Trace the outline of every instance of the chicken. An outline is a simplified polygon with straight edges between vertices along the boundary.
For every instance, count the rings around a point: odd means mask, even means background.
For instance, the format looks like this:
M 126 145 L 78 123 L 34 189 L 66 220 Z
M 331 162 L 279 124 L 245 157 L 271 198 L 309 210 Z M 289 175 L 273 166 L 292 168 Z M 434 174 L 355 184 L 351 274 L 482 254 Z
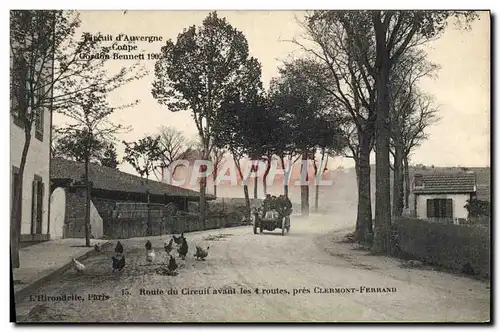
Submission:
M 152 263 L 155 259 L 155 253 L 154 249 L 150 249 L 152 250 L 148 250 L 146 258 L 148 262 Z
M 165 252 L 169 255 L 173 248 L 173 239 L 171 238 L 169 242 L 165 241 L 164 246 Z
M 171 255 L 167 266 L 163 265 L 158 269 L 156 271 L 158 274 L 170 276 L 176 276 L 179 274 L 175 270 L 179 267 L 174 257 Z
M 152 245 L 150 241 L 148 240 L 145 245 L 145 247 L 147 251 L 151 251 L 152 249 Z
M 181 235 L 178 237 L 177 238 L 174 234 L 173 237 L 174 241 L 178 246 L 182 245 L 183 240 L 185 240 L 185 238 L 182 232 Z
M 176 262 L 175 258 L 172 256 L 170 256 L 170 258 L 169 263 L 167 267 L 169 271 L 173 272 L 174 271 L 178 268 L 178 264 Z
M 99 244 L 95 244 L 94 247 L 95 252 L 101 252 L 102 250 L 101 246 Z
M 184 260 L 185 260 L 186 256 L 188 252 L 188 246 L 187 241 L 186 239 L 182 237 L 182 241 L 179 249 L 178 250 L 179 257 Z
M 115 270 L 121 271 L 125 266 L 125 256 L 121 255 L 122 254 L 117 254 L 117 255 L 112 257 L 112 262 L 113 262 L 112 266 L 113 268 L 113 272 L 117 271 Z
M 208 255 L 209 246 L 207 246 L 206 250 L 198 246 L 196 246 L 196 253 L 194 254 L 194 258 L 195 256 L 198 261 L 198 259 L 205 260 L 205 259 Z
M 121 241 L 118 241 L 116 246 L 115 249 L 115 253 L 122 254 L 123 254 L 123 247 L 121 243 L 119 242 Z
M 73 265 L 75 269 L 77 272 L 78 273 L 83 273 L 84 269 L 85 269 L 85 265 L 81 263 L 75 259 L 73 257 L 72 262 L 73 260 Z

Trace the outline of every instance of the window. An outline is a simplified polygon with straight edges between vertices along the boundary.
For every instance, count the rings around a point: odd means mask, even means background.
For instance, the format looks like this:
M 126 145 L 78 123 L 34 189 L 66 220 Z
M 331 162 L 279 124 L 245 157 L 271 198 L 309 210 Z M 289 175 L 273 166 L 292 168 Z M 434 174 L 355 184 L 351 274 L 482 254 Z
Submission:
M 32 194 L 32 217 L 31 234 L 42 234 L 42 224 L 43 204 L 44 188 L 44 184 L 41 177 L 36 175 L 33 181 Z
M 453 199 L 427 199 L 427 218 L 453 218 Z

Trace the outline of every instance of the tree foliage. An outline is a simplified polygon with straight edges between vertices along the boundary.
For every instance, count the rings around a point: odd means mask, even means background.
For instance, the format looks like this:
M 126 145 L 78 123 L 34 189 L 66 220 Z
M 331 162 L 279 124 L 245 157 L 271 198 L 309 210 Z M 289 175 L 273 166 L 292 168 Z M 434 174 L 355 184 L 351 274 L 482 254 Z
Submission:
M 260 65 L 256 59 L 249 56 L 248 43 L 242 32 L 233 28 L 225 18 L 220 18 L 216 12 L 212 12 L 205 19 L 200 27 L 191 26 L 178 35 L 176 44 L 170 39 L 162 49 L 163 57 L 155 64 L 155 78 L 152 91 L 153 97 L 161 104 L 167 105 L 171 111 L 191 110 L 204 150 L 204 157 L 208 157 L 212 149 L 213 132 L 212 127 L 216 122 L 224 99 L 234 91 L 251 90 L 261 90 L 260 73 Z
M 88 38 L 75 36 L 81 24 L 79 15 L 76 11 L 20 10 L 13 10 L 11 13 L 10 52 L 14 78 L 11 81 L 11 94 L 13 101 L 12 111 L 25 122 L 29 123 L 33 118 L 32 110 L 42 107 L 54 110 L 67 109 L 80 102 L 80 97 L 88 91 L 108 93 L 128 83 L 145 75 L 145 71 L 137 63 L 123 68 L 111 75 L 104 65 L 109 60 L 91 58 L 87 55 L 92 54 L 97 50 L 109 51 L 110 47 L 101 46 L 98 41 Z
M 437 114 L 438 110 L 433 104 L 433 99 L 430 95 L 423 92 L 418 86 L 420 79 L 424 77 L 432 78 L 436 77 L 439 67 L 427 60 L 426 55 L 422 50 L 409 50 L 394 69 L 391 76 L 390 87 L 391 111 L 390 109 L 391 123 L 391 144 L 393 148 L 396 141 L 404 148 L 404 155 L 408 156 L 414 148 L 418 146 L 422 140 L 426 139 L 425 129 L 438 120 Z
M 376 195 L 377 249 L 384 251 L 388 249 L 389 227 L 391 220 L 389 161 L 391 131 L 390 109 L 391 75 L 394 69 L 402 60 L 409 51 L 440 36 L 452 18 L 465 18 L 465 26 L 478 16 L 473 12 L 441 11 L 321 11 L 313 12 L 306 17 L 305 27 L 315 46 L 307 50 L 325 63 L 333 80 L 332 93 L 336 93 L 337 99 L 353 117 L 354 123 L 350 126 L 356 126 L 358 145 L 365 147 L 365 159 L 367 154 L 366 147 L 374 132 L 376 143 Z M 361 108 L 366 108 L 369 114 L 368 118 L 362 119 L 352 111 Z M 355 149 L 353 131 L 349 130 L 348 142 Z M 351 93 L 342 92 L 346 86 Z M 352 148 L 354 157 L 357 151 Z
M 113 143 L 109 143 L 111 144 L 106 145 L 104 149 L 103 153 L 100 159 L 101 166 L 105 166 L 110 168 L 117 169 L 119 164 L 118 158 L 117 154 L 116 149 Z
M 148 178 L 154 171 L 158 163 L 163 158 L 163 150 L 161 144 L 161 137 L 159 136 L 154 138 L 150 136 L 146 136 L 134 142 L 129 142 L 123 141 L 125 148 L 125 155 L 123 160 L 133 166 L 140 176 Z
M 301 153 L 306 152 L 310 154 L 318 147 L 329 147 L 334 148 L 334 143 L 340 132 L 340 125 L 338 121 L 338 111 L 329 95 L 319 85 L 311 74 L 319 71 L 319 66 L 316 62 L 306 59 L 300 59 L 285 64 L 280 70 L 280 76 L 271 81 L 270 92 L 274 105 L 278 110 L 284 124 L 287 128 L 292 147 L 295 153 Z
M 65 148 L 66 155 L 71 156 L 78 161 L 86 161 L 90 162 L 94 159 L 100 160 L 100 156 L 109 145 L 105 142 L 114 141 L 116 133 L 121 133 L 129 130 L 129 127 L 111 122 L 109 118 L 113 114 L 118 111 L 136 104 L 135 102 L 130 104 L 114 107 L 109 104 L 105 95 L 102 90 L 96 91 L 93 89 L 78 94 L 78 102 L 74 104 L 72 108 L 62 108 L 58 111 L 72 121 L 63 127 L 56 128 L 56 132 L 60 135 L 58 141 L 68 143 L 62 146 Z
M 474 200 L 467 200 L 467 204 L 463 207 L 467 209 L 467 210 L 469 214 L 469 217 L 483 217 L 481 216 L 489 217 L 491 212 L 491 207 L 490 202 L 476 199 L 472 199 Z
M 135 65 L 124 67 L 117 73 L 110 75 L 104 65 L 106 60 L 88 56 L 99 49 L 98 42 L 90 38 L 82 38 L 75 36 L 81 24 L 78 13 L 73 11 L 51 10 L 11 10 L 10 15 L 11 104 L 10 113 L 18 124 L 24 128 L 24 145 L 22 149 L 17 185 L 14 189 L 12 211 L 11 243 L 14 267 L 19 267 L 18 249 L 21 218 L 20 204 L 22 192 L 24 172 L 34 124 L 43 125 L 44 111 L 70 110 L 78 106 L 86 108 L 87 95 L 91 93 L 105 95 L 125 84 L 144 75 Z M 110 47 L 102 47 L 103 52 L 109 51 Z
M 106 143 L 98 138 L 88 134 L 88 129 L 74 130 L 69 133 L 65 130 L 54 126 L 53 131 L 54 131 L 53 144 L 53 152 L 54 156 L 72 160 L 83 163 L 87 156 L 88 145 L 93 147 L 88 156 L 90 162 L 99 162 L 102 154 L 106 146 Z
M 188 140 L 182 132 L 177 129 L 173 127 L 162 126 L 159 130 L 160 144 L 162 152 L 161 159 L 164 167 L 168 167 L 171 163 L 177 160 L 182 160 L 187 158 L 192 152 L 194 147 L 194 143 Z
M 192 26 L 185 29 L 179 34 L 175 43 L 170 39 L 162 49 L 162 58 L 155 64 L 155 79 L 153 83 L 152 95 L 160 104 L 167 105 L 171 111 L 191 110 L 193 119 L 196 125 L 202 146 L 202 159 L 208 160 L 214 147 L 214 128 L 217 124 L 223 102 L 236 91 L 245 91 L 249 93 L 256 93 L 260 90 L 262 85 L 260 79 L 261 73 L 259 61 L 249 55 L 248 43 L 243 33 L 232 27 L 225 18 L 220 18 L 216 12 L 212 12 L 203 21 L 201 26 Z M 200 184 L 200 220 L 205 223 L 205 202 L 206 178 L 202 177 Z
M 226 148 L 231 154 L 236 164 L 237 168 L 240 173 L 240 177 L 244 178 L 240 165 L 240 161 L 243 157 L 248 155 L 255 150 L 254 143 L 256 137 L 253 133 L 253 130 L 259 123 L 262 119 L 258 116 L 263 113 L 263 106 L 257 98 L 246 98 L 249 96 L 242 96 L 239 91 L 227 96 L 221 107 L 222 111 L 219 116 L 216 126 L 214 126 L 214 135 L 215 133 L 214 145 L 219 148 Z

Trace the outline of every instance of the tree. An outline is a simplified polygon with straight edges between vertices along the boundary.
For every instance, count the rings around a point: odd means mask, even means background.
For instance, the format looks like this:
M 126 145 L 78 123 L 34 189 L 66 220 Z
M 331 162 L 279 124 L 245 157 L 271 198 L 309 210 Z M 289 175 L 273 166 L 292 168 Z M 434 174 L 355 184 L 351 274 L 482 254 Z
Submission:
M 290 167 L 296 162 L 300 155 L 297 157 L 294 143 L 293 130 L 288 126 L 286 117 L 283 113 L 279 101 L 280 97 L 276 96 L 271 96 L 270 112 L 276 114 L 276 123 L 274 127 L 274 133 L 278 138 L 274 142 L 270 151 L 274 151 L 274 154 L 279 158 L 284 175 L 283 192 L 284 196 L 288 197 L 289 193 Z M 272 156 L 267 157 L 267 163 L 266 170 L 264 174 L 264 181 L 266 181 L 272 161 Z M 285 165 L 287 161 L 289 165 Z
M 319 162 L 319 166 L 316 160 L 316 153 L 313 159 L 313 164 L 315 175 L 315 207 L 314 205 L 315 212 L 319 212 L 319 193 L 320 181 L 322 177 L 327 170 L 328 160 L 330 156 L 337 156 L 342 154 L 346 147 L 345 136 L 343 129 L 346 119 L 342 118 L 338 116 L 338 115 L 329 121 L 325 121 L 323 126 L 317 128 L 319 134 L 321 138 L 318 141 L 318 145 L 317 149 L 320 155 Z
M 77 94 L 87 91 L 92 87 L 103 87 L 109 92 L 136 78 L 132 73 L 136 73 L 137 66 L 124 68 L 114 75 L 109 75 L 103 65 L 106 59 L 90 59 L 82 60 L 82 55 L 93 54 L 98 47 L 98 42 L 90 38 L 75 37 L 80 23 L 78 15 L 71 11 L 19 10 L 11 10 L 10 15 L 10 36 L 11 78 L 11 114 L 25 130 L 24 146 L 22 151 L 17 184 L 14 189 L 11 219 L 11 250 L 13 267 L 19 267 L 19 243 L 21 219 L 21 201 L 25 167 L 30 146 L 33 126 L 41 121 L 45 110 L 55 111 L 61 108 L 68 108 L 78 102 Z
M 409 50 L 395 67 L 391 75 L 390 103 L 391 141 L 390 152 L 393 158 L 393 191 L 392 215 L 397 217 L 402 215 L 404 204 L 405 179 L 404 162 L 408 141 L 407 139 L 409 130 L 415 130 L 413 120 L 417 111 L 417 104 L 427 97 L 419 91 L 417 84 L 422 77 L 435 77 L 435 73 L 438 67 L 426 60 L 427 55 L 422 50 Z M 408 196 L 409 182 L 408 178 L 406 191 Z M 426 127 L 431 123 L 425 122 Z M 418 126 L 421 131 L 425 128 Z
M 177 129 L 173 127 L 168 127 L 162 126 L 159 131 L 160 133 L 160 145 L 163 152 L 161 158 L 162 163 L 162 167 L 167 168 L 174 162 L 178 160 L 186 159 L 193 149 L 193 143 L 188 140 L 182 132 Z M 170 176 L 173 176 L 177 168 L 171 170 Z
M 213 166 L 212 173 L 213 180 L 214 196 L 217 197 L 217 180 L 219 173 L 219 172 L 223 165 L 224 159 L 226 152 L 226 150 L 222 148 L 219 148 L 215 146 L 212 151 L 210 158 Z
M 203 146 L 202 153 L 202 159 L 208 160 L 214 146 L 213 128 L 216 123 L 222 102 L 228 95 L 228 90 L 235 88 L 239 90 L 261 90 L 260 73 L 260 65 L 256 59 L 249 56 L 247 41 L 243 33 L 232 27 L 225 18 L 220 18 L 216 12 L 211 12 L 205 19 L 200 27 L 191 26 L 178 35 L 176 44 L 170 39 L 162 49 L 162 58 L 155 64 L 155 79 L 152 90 L 153 97 L 161 104 L 167 105 L 172 112 L 191 110 Z M 200 180 L 200 220 L 205 223 L 205 209 L 206 175 Z
M 403 138 L 402 140 L 404 148 L 403 153 L 403 163 L 405 187 L 405 207 L 409 206 L 408 202 L 410 191 L 409 159 L 414 149 L 420 145 L 422 141 L 426 140 L 428 136 L 425 130 L 431 125 L 439 121 L 438 108 L 434 106 L 432 97 L 423 93 L 420 91 L 416 91 L 416 97 L 409 107 L 410 112 L 405 116 L 407 117 L 401 132 Z
M 53 126 L 53 130 L 55 138 L 53 136 L 54 154 L 60 157 L 78 162 L 84 163 L 87 157 L 91 163 L 98 162 L 106 146 L 105 142 L 97 137 L 88 134 L 87 129 L 84 129 L 80 132 L 71 131 L 70 133 L 66 133 L 67 129 L 63 127 L 61 128 Z M 88 146 L 92 146 L 91 151 L 88 151 Z
M 459 17 L 464 16 L 468 22 L 476 17 L 476 14 L 471 13 L 447 11 L 373 11 L 363 15 L 366 19 L 361 22 L 371 22 L 375 38 L 376 52 L 375 64 L 371 68 L 371 74 L 376 83 L 377 97 L 376 144 L 376 206 L 375 217 L 377 228 L 375 239 L 375 250 L 382 252 L 391 251 L 390 242 L 391 209 L 390 196 L 390 164 L 389 159 L 391 126 L 390 125 L 390 115 L 389 78 L 394 67 L 409 50 L 439 36 L 444 30 L 451 16 Z
M 147 202 L 147 209 L 148 213 L 147 218 L 147 236 L 152 236 L 152 225 L 150 209 L 149 177 L 153 173 L 157 166 L 158 162 L 162 159 L 164 151 L 161 146 L 161 136 L 154 138 L 150 136 L 146 136 L 134 142 L 130 142 L 123 141 L 125 148 L 125 155 L 123 160 L 133 166 L 142 178 L 145 178 L 145 182 Z
M 214 143 L 216 147 L 227 149 L 231 154 L 239 175 L 243 182 L 247 220 L 250 220 L 251 212 L 248 188 L 248 179 L 252 169 L 248 170 L 248 174 L 244 172 L 241 162 L 245 157 L 249 157 L 254 145 L 254 140 L 257 134 L 252 130 L 263 120 L 260 116 L 264 112 L 264 107 L 258 95 L 242 93 L 235 91 L 229 94 L 224 102 L 221 106 L 222 111 L 214 129 L 215 136 Z
M 342 123 L 344 135 L 344 144 L 352 154 L 345 155 L 354 159 L 357 178 L 358 190 L 358 202 L 355 234 L 358 241 L 364 242 L 372 231 L 370 156 L 372 150 L 375 130 L 375 82 L 370 76 L 366 65 L 355 59 L 361 54 L 371 59 L 374 53 L 373 44 L 369 38 L 364 39 L 361 50 L 354 45 L 354 32 L 345 21 L 342 12 L 338 13 L 334 11 L 315 11 L 308 14 L 303 25 L 306 33 L 305 39 L 312 43 L 293 41 L 320 62 L 317 68 L 311 75 L 316 78 L 317 84 L 331 96 L 333 106 L 349 121 Z M 367 30 L 362 25 L 359 29 L 360 35 Z
M 87 147 L 92 145 L 92 149 L 88 158 L 91 163 L 98 163 L 104 166 L 117 169 L 119 163 L 117 159 L 117 154 L 116 149 L 113 143 L 109 143 L 96 137 L 88 134 L 86 129 L 82 129 L 84 130 L 76 136 L 74 136 L 72 131 L 71 134 L 66 134 L 66 129 L 53 126 L 53 135 L 51 155 L 52 158 L 59 157 L 84 163 L 87 153 Z M 87 141 L 92 137 L 92 142 Z
M 360 67 L 365 67 L 367 75 L 362 76 L 364 80 L 369 77 L 374 82 L 376 109 L 375 125 L 376 165 L 376 214 L 375 251 L 386 251 L 390 249 L 390 229 L 391 219 L 389 143 L 391 130 L 390 123 L 390 108 L 389 85 L 391 72 L 407 51 L 439 36 L 447 25 L 450 17 L 460 18 L 464 16 L 467 24 L 478 16 L 472 12 L 440 11 L 378 11 L 321 11 L 315 15 L 341 25 L 347 34 L 349 43 L 352 50 L 350 58 Z
M 109 117 L 117 111 L 135 105 L 138 101 L 117 107 L 113 107 L 109 105 L 106 99 L 106 92 L 100 89 L 93 88 L 83 93 L 77 93 L 78 102 L 68 109 L 62 108 L 57 111 L 74 122 L 56 130 L 61 135 L 59 139 L 64 143 L 63 146 L 65 153 L 73 156 L 75 160 L 83 162 L 85 166 L 84 183 L 86 187 L 86 203 L 85 230 L 86 246 L 90 247 L 90 216 L 91 188 L 92 184 L 89 181 L 89 166 L 93 159 L 98 159 L 99 156 L 106 147 L 105 141 L 113 141 L 116 134 L 127 130 L 127 128 L 119 124 L 115 124 L 109 121 Z
M 116 149 L 113 143 L 111 143 L 105 147 L 103 154 L 100 159 L 100 162 L 102 166 L 111 167 L 109 168 L 117 169 L 119 164 L 119 162 L 117 158 L 117 154 Z
M 468 212 L 469 216 L 469 218 L 482 217 L 480 216 L 489 217 L 491 211 L 490 202 L 476 199 L 475 199 L 471 199 L 473 200 L 466 200 L 467 204 L 463 207 L 466 208 Z
M 332 145 L 337 134 L 339 126 L 335 116 L 336 110 L 332 105 L 331 99 L 327 94 L 325 90 L 320 87 L 311 73 L 316 73 L 318 69 L 318 63 L 305 59 L 299 59 L 286 63 L 280 70 L 280 76 L 271 82 L 271 93 L 276 106 L 281 109 L 282 119 L 290 129 L 294 153 L 299 154 L 302 160 L 301 179 L 301 209 L 303 215 L 309 215 L 309 177 L 307 168 L 309 160 L 313 160 L 317 147 Z

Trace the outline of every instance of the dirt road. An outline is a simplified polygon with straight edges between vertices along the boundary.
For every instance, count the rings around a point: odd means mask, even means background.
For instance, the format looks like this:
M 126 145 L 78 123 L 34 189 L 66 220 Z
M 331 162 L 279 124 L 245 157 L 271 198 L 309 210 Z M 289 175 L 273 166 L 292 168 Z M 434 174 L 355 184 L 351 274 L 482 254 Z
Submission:
M 279 231 L 254 235 L 250 226 L 186 234 L 191 251 L 176 277 L 159 275 L 155 271 L 166 258 L 162 244 L 167 237 L 154 237 L 150 238 L 157 251 L 156 265 L 148 266 L 145 260 L 144 239 L 123 240 L 128 266 L 119 274 L 111 274 L 111 251 L 85 261 L 87 269 L 83 276 L 77 276 L 73 270 L 46 284 L 33 295 L 57 296 L 67 294 L 71 301 L 37 301 L 43 298 L 27 298 L 16 306 L 20 318 L 27 321 L 134 322 L 345 322 L 359 321 L 380 322 L 489 321 L 489 284 L 467 278 L 427 269 L 403 269 L 397 260 L 378 256 L 372 256 L 342 243 L 326 234 L 347 228 L 349 219 L 311 216 L 309 220 L 292 218 L 290 235 L 281 236 Z M 207 261 L 196 261 L 193 257 L 195 243 L 211 247 Z M 104 294 L 104 299 L 89 299 L 89 294 Z

